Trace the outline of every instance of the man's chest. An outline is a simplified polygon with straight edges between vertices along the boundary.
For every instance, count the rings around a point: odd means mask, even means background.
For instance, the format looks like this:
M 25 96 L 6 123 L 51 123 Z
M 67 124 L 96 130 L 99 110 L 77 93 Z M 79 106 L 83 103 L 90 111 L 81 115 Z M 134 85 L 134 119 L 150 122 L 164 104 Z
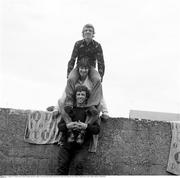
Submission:
M 86 118 L 86 109 L 84 108 L 74 108 L 74 114 L 73 121 L 78 121 L 85 122 Z
M 91 44 L 87 45 L 81 44 L 78 49 L 79 54 L 81 55 L 82 54 L 86 54 L 93 55 L 97 53 L 97 47 L 96 49 L 95 45 Z

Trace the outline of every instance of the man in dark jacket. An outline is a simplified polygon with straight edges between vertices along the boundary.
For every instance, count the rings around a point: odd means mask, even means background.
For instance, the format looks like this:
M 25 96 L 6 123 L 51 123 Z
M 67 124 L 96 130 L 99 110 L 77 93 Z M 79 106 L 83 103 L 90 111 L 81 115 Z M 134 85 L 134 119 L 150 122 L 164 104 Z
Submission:
M 100 127 L 98 123 L 98 116 L 93 116 L 86 111 L 88 111 L 86 107 L 86 102 L 88 98 L 88 91 L 87 87 L 81 85 L 76 88 L 75 92 L 75 96 L 76 104 L 73 109 L 73 113 L 71 113 L 72 122 L 66 123 L 62 117 L 61 121 L 58 125 L 59 131 L 62 132 L 61 142 L 60 147 L 58 161 L 58 174 L 63 175 L 68 175 L 69 169 L 70 164 L 72 160 L 74 160 L 74 164 L 75 172 L 76 175 L 82 175 L 83 173 L 83 168 L 84 162 L 87 157 L 90 141 L 92 141 L 92 139 L 93 135 L 97 135 L 100 131 Z M 70 137 L 69 132 L 70 130 L 72 135 L 73 133 L 73 137 Z M 80 130 L 83 135 L 83 139 L 79 132 Z
M 84 57 L 88 57 L 89 59 L 89 61 L 92 67 L 91 70 L 92 70 L 90 75 L 92 80 L 97 80 L 101 79 L 102 80 L 104 75 L 105 69 L 103 53 L 101 45 L 97 41 L 93 40 L 93 39 L 95 32 L 94 27 L 90 24 L 86 24 L 83 28 L 82 33 L 83 39 L 76 42 L 69 62 L 68 61 L 67 77 L 71 78 L 71 77 L 76 80 L 77 80 L 78 74 L 73 70 L 75 63 L 77 57 L 77 65 L 79 61 L 79 60 Z M 98 72 L 95 70 L 96 66 L 96 61 L 98 64 Z M 71 71 L 71 75 L 70 73 Z

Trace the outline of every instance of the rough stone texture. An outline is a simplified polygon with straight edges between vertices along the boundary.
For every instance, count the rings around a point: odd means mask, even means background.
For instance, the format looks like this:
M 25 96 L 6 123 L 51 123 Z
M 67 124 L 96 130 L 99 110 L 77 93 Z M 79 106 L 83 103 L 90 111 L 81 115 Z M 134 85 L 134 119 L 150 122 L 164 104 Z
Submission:
M 111 118 L 108 122 L 102 123 L 102 129 L 100 135 L 98 149 L 96 154 L 90 153 L 86 164 L 85 165 L 85 174 L 88 175 L 170 175 L 166 171 L 171 139 L 171 130 L 169 122 L 141 120 L 136 120 L 125 118 Z M 0 111 L 0 175 L 56 175 L 58 147 L 57 145 L 35 145 L 24 142 L 24 135 L 25 127 L 28 111 L 1 108 Z M 73 175 L 73 168 L 71 173 Z

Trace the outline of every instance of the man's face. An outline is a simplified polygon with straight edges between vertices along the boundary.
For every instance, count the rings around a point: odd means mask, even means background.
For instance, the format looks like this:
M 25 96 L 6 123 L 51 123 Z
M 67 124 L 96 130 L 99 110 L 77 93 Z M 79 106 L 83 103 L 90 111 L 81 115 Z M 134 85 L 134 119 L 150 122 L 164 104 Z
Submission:
M 85 27 L 83 31 L 83 37 L 86 39 L 92 39 L 93 37 L 94 31 L 93 33 L 93 28 L 89 27 Z
M 79 69 L 79 73 L 81 77 L 86 78 L 88 74 L 89 70 L 89 68 L 84 66 L 80 66 Z
M 77 91 L 76 94 L 76 100 L 77 104 L 84 104 L 86 100 L 86 91 Z

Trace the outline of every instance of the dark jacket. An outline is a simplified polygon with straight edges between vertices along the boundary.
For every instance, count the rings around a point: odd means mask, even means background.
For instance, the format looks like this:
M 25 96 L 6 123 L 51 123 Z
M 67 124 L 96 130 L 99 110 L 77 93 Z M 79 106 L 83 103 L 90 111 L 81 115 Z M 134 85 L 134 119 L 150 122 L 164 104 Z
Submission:
M 98 63 L 98 71 L 101 77 L 102 78 L 103 78 L 105 70 L 105 66 L 104 62 L 103 51 L 101 46 L 100 43 L 99 43 L 94 40 L 93 40 L 87 45 L 86 41 L 83 39 L 84 40 L 80 40 L 75 43 L 73 51 L 71 57 L 70 62 L 69 60 L 68 64 L 67 77 L 71 71 L 74 67 L 76 59 L 77 57 L 77 66 L 78 64 L 78 63 L 82 57 L 88 57 L 90 58 L 90 62 L 89 60 L 91 66 L 96 67 L 96 60 Z
M 93 135 L 95 135 L 99 134 L 100 130 L 100 126 L 98 122 L 96 121 L 91 124 L 90 123 L 88 124 L 87 125 L 86 132 L 84 140 L 84 144 L 82 145 L 86 145 L 89 146 L 90 141 L 92 141 L 93 137 Z M 67 144 L 68 130 L 66 126 L 66 124 L 64 120 L 65 119 L 61 119 L 61 120 L 58 125 L 58 128 L 60 132 L 62 132 L 61 142 L 64 144 Z

